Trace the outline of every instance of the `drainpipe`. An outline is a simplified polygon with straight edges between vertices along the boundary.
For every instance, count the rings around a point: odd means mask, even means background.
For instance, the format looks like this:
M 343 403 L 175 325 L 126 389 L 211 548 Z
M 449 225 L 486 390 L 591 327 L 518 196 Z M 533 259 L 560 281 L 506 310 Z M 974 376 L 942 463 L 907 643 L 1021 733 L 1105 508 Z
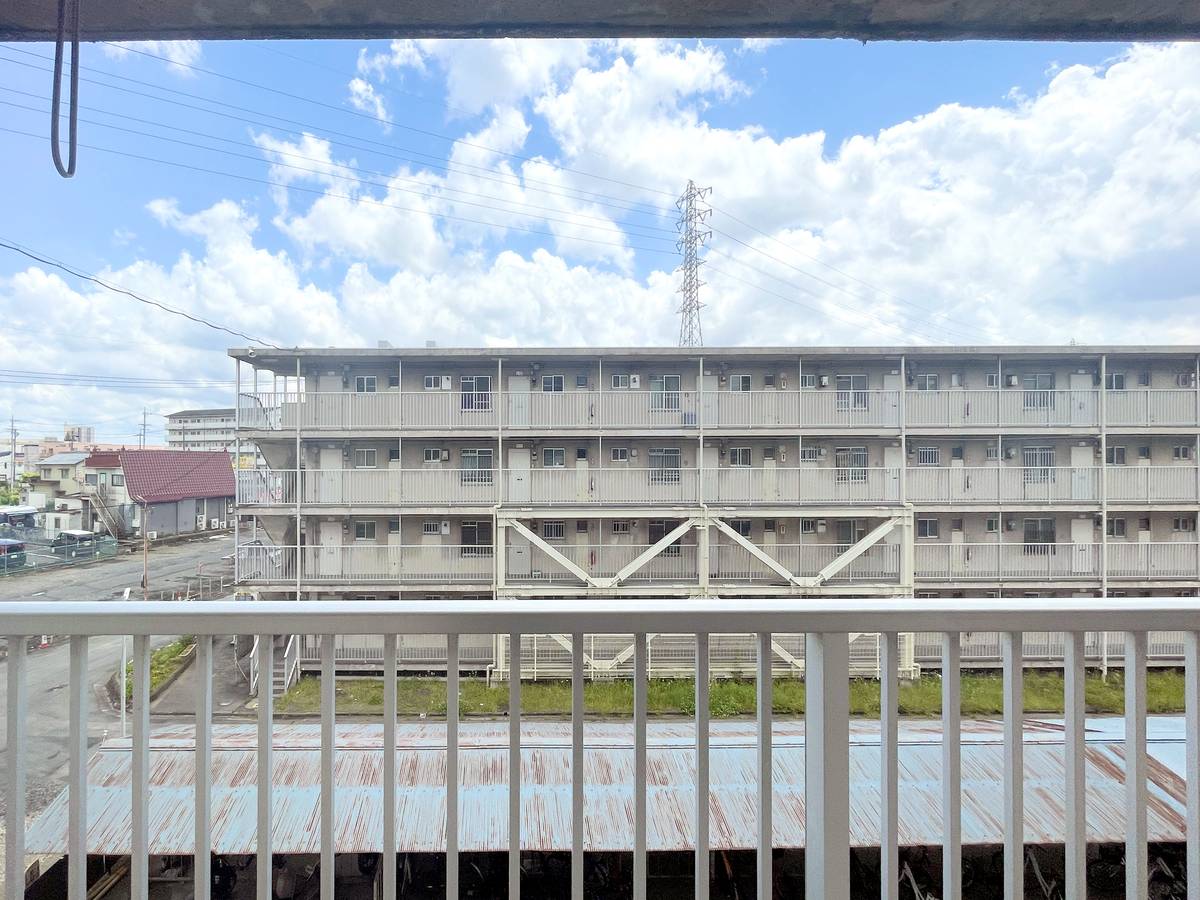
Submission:
M 301 552 L 301 493 L 298 489 L 296 493 L 295 514 L 296 525 L 295 536 L 295 546 L 297 553 L 295 560 L 296 576 L 295 600 L 301 600 L 301 583 L 303 563 Z M 300 423 L 302 416 L 300 401 L 301 375 L 301 360 L 297 351 L 296 362 L 296 395 L 295 402 L 296 406 L 295 445 L 295 463 L 298 479 L 301 463 L 301 440 Z
M 240 449 L 240 405 L 241 363 L 240 358 L 235 357 L 235 457 L 234 461 L 235 481 L 234 528 L 234 577 L 235 583 L 239 580 L 240 546 L 240 509 L 238 491 L 241 482 Z
M 1099 419 L 1101 446 L 1100 487 L 1101 513 L 1101 595 L 1103 599 L 1108 596 L 1108 550 L 1107 531 L 1108 513 L 1107 480 L 1108 469 L 1107 460 L 1107 356 L 1103 353 L 1100 358 L 1100 402 Z

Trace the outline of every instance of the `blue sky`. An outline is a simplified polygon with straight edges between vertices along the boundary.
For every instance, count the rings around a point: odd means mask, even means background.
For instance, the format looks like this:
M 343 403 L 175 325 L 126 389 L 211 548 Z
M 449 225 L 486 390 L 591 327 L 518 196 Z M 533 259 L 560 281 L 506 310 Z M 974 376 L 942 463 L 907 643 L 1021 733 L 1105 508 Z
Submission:
M 0 44 L 0 102 L 2 124 L 35 137 L 0 132 L 0 163 L 10 175 L 0 235 L 198 315 L 282 343 L 550 344 L 671 343 L 675 335 L 672 198 L 690 177 L 715 189 L 705 317 L 707 343 L 938 343 L 1092 340 L 1197 341 L 1195 181 L 1200 104 L 1193 91 L 1200 55 L 1188 46 L 984 43 L 476 41 L 259 43 L 84 46 L 79 175 L 66 182 L 53 173 L 46 134 L 50 47 Z M 225 382 L 232 373 L 222 348 L 241 341 L 183 322 L 0 249 L 0 354 L 27 370 Z M 113 440 L 139 410 L 221 402 L 228 389 L 187 385 L 130 390 L 23 384 L 10 375 L 7 406 L 28 422 L 114 418 Z

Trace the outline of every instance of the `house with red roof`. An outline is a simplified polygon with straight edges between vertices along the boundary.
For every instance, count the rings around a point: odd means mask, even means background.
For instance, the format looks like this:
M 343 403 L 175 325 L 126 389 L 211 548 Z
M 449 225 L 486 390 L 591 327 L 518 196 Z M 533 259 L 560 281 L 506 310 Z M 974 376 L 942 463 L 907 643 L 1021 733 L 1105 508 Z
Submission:
M 151 539 L 229 527 L 232 517 L 234 494 L 234 474 L 230 457 L 227 451 L 193 451 L 150 449 L 94 452 L 84 463 L 84 497 L 89 502 L 94 531 L 107 531 L 117 537 L 140 537 L 144 528 Z

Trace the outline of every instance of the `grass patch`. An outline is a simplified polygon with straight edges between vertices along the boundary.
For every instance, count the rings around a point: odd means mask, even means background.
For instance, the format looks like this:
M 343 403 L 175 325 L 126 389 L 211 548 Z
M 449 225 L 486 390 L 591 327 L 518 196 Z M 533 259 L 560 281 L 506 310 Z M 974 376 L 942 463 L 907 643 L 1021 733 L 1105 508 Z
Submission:
M 185 654 L 195 642 L 194 635 L 184 635 L 164 646 L 152 651 L 150 663 L 150 690 L 151 694 L 179 670 L 185 664 Z M 131 701 L 133 697 L 133 661 L 127 662 L 126 675 L 126 701 Z
M 397 680 L 400 715 L 444 715 L 446 710 L 445 681 L 431 678 L 401 678 Z M 980 717 L 1002 714 L 1002 678 L 997 674 L 962 674 L 962 715 Z M 694 682 L 690 679 L 651 679 L 646 695 L 650 715 L 694 715 Z M 756 707 L 756 688 L 753 681 L 726 679 L 714 681 L 710 688 L 710 716 L 724 718 L 753 715 Z M 633 703 L 633 686 L 630 680 L 588 682 L 585 687 L 585 708 L 589 714 L 610 717 L 631 716 Z M 336 712 L 351 715 L 379 715 L 383 707 L 382 679 L 338 679 L 336 690 Z M 536 715 L 568 715 L 572 706 L 570 681 L 524 682 L 521 687 L 522 713 Z M 1062 714 L 1064 677 L 1058 672 L 1027 671 L 1024 677 L 1024 705 L 1028 713 Z M 936 674 L 900 684 L 898 704 L 902 716 L 931 717 L 941 715 L 941 679 Z M 490 686 L 478 678 L 461 680 L 460 707 L 462 715 L 501 715 L 508 710 L 508 684 L 502 683 Z M 1170 669 L 1147 673 L 1147 702 L 1150 713 L 1182 713 L 1184 701 L 1182 673 Z M 1118 670 L 1104 682 L 1098 674 L 1088 676 L 1084 690 L 1089 711 L 1101 714 L 1124 713 L 1123 675 Z M 320 712 L 320 678 L 306 675 L 277 701 L 276 710 L 286 714 L 314 715 Z M 805 707 L 805 682 L 788 678 L 774 681 L 773 714 L 785 716 L 803 714 Z M 850 685 L 850 708 L 855 716 L 878 717 L 880 709 L 879 682 L 872 680 L 853 680 Z

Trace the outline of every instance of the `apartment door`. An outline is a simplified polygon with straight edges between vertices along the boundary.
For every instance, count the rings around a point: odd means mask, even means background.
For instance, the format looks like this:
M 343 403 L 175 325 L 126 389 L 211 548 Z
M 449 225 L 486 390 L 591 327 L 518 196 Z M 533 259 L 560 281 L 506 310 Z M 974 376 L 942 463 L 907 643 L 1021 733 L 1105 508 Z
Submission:
M 531 385 L 529 377 L 522 375 L 514 375 L 508 377 L 507 388 L 508 418 L 505 424 L 510 427 L 517 428 L 524 428 L 530 426 L 530 403 Z
M 1094 466 L 1094 449 L 1090 446 L 1073 446 L 1070 451 L 1071 479 L 1071 496 L 1072 500 L 1086 501 L 1096 499 L 1098 479 Z
M 507 483 L 506 501 L 513 503 L 527 503 L 531 501 L 531 452 L 529 448 L 510 447 L 507 452 Z
M 344 573 L 342 567 L 342 548 L 343 536 L 342 525 L 341 521 L 327 520 L 321 522 L 319 527 L 318 574 L 326 578 L 337 578 L 350 573 Z
M 900 500 L 899 486 L 900 472 L 905 463 L 903 446 L 895 445 L 888 445 L 883 448 L 883 465 L 886 470 L 884 474 L 886 481 L 887 499 Z
M 588 502 L 591 498 L 591 476 L 588 457 L 585 453 L 581 452 L 576 455 L 575 468 L 575 487 L 576 499 L 581 502 Z
M 1092 374 L 1075 372 L 1069 376 L 1071 424 L 1083 426 L 1095 424 L 1097 420 L 1095 394 Z
M 320 447 L 318 456 L 319 471 L 305 474 L 315 482 L 306 499 L 310 502 L 339 503 L 344 501 L 342 494 L 342 472 L 343 462 L 342 449 L 338 447 Z
M 1072 572 L 1077 575 L 1093 574 L 1095 570 L 1094 533 L 1094 521 L 1090 518 L 1072 518 L 1070 530 L 1071 540 L 1073 545 Z

